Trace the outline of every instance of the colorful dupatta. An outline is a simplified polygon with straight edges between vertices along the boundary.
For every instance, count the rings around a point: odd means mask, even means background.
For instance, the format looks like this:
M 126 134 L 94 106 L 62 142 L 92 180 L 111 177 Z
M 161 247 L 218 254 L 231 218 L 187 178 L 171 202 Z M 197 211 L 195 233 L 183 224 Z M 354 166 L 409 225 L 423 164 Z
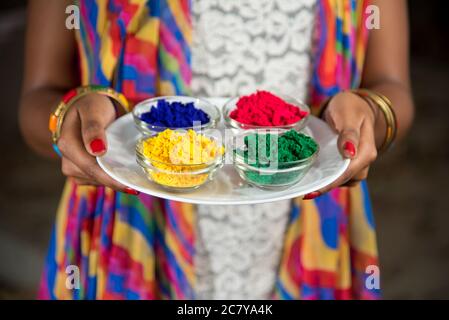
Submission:
M 39 297 L 47 299 L 195 299 L 195 275 L 193 262 L 195 238 L 194 206 L 143 195 L 137 197 L 119 193 L 103 187 L 81 187 L 68 180 L 59 206 L 43 277 Z M 98 84 L 112 86 L 123 93 L 134 103 L 151 96 L 169 94 L 188 94 L 191 77 L 190 62 L 190 47 L 192 34 L 190 15 L 190 0 L 80 0 L 79 4 L 81 15 L 81 28 L 77 34 L 81 67 L 82 84 Z M 337 189 L 310 202 L 295 199 L 286 236 L 274 297 L 282 299 L 330 299 L 377 298 L 380 290 L 365 287 L 366 269 L 370 265 L 377 265 L 377 252 L 373 220 L 366 182 L 357 187 Z M 311 102 L 316 112 L 321 101 L 343 89 L 355 87 L 359 84 L 365 51 L 367 34 L 362 22 L 367 1 L 347 0 L 318 0 L 316 36 L 318 40 L 316 50 L 311 92 Z M 80 288 L 74 289 L 67 288 L 68 266 L 77 266 L 80 271 Z

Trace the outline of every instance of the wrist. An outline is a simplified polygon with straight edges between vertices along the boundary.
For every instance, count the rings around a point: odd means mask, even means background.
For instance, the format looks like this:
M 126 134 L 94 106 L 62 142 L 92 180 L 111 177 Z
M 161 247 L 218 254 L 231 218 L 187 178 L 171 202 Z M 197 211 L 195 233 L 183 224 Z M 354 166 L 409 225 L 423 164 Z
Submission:
M 107 97 L 111 100 L 116 101 L 127 112 L 129 112 L 129 105 L 127 100 L 124 95 L 110 88 L 96 85 L 91 85 L 89 86 L 84 86 L 73 89 L 66 93 L 54 111 L 51 113 L 49 121 L 49 129 L 52 135 L 53 147 L 54 151 L 60 156 L 61 156 L 57 143 L 60 136 L 62 124 L 65 116 L 67 112 L 76 102 L 82 98 L 90 97 L 96 98 L 97 95 Z M 111 104 L 115 107 L 114 103 Z
M 383 152 L 389 149 L 389 148 L 393 143 L 396 137 L 397 129 L 397 121 L 396 117 L 391 101 L 385 96 L 379 93 L 366 89 L 358 89 L 351 91 L 355 94 L 359 96 L 365 100 L 377 110 L 376 112 L 377 114 L 375 124 L 375 128 L 379 128 L 379 125 L 383 130 L 384 134 L 382 134 L 383 138 L 378 151 Z

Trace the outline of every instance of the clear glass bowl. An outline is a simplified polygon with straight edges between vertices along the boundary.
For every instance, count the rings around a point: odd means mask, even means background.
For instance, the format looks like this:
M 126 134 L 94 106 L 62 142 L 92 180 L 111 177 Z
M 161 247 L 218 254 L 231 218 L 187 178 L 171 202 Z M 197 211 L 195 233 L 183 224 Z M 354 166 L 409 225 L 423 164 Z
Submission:
M 279 129 L 269 129 L 267 130 L 248 130 L 243 133 L 237 135 L 232 138 L 233 162 L 235 168 L 241 178 L 249 184 L 261 189 L 270 190 L 279 190 L 286 189 L 299 182 L 309 170 L 317 158 L 319 151 L 319 147 L 317 144 L 317 150 L 310 157 L 296 161 L 282 163 L 270 162 L 270 159 L 267 159 L 267 167 L 258 167 L 254 166 L 255 160 L 250 159 L 245 162 L 243 155 L 236 151 L 244 151 L 246 147 L 244 142 L 244 138 L 249 135 L 257 133 L 262 134 L 269 133 L 278 137 L 289 130 Z
M 271 127 L 263 126 L 251 125 L 242 123 L 230 117 L 230 113 L 235 109 L 236 109 L 236 105 L 240 97 L 231 98 L 231 99 L 227 101 L 223 108 L 223 113 L 225 122 L 228 128 L 234 129 L 234 133 L 239 133 L 244 130 L 253 129 L 292 129 L 299 131 L 305 128 L 307 124 L 310 114 L 310 108 L 304 103 L 292 97 L 283 95 L 275 94 L 278 97 L 291 104 L 308 113 L 305 117 L 298 121 L 287 125 L 279 126 L 269 126 Z
M 148 179 L 169 190 L 181 192 L 184 191 L 190 191 L 198 188 L 213 179 L 217 171 L 223 166 L 224 160 L 224 153 L 222 154 L 217 153 L 217 157 L 208 163 L 188 164 L 178 164 L 166 163 L 149 159 L 143 154 L 142 147 L 143 142 L 152 136 L 145 136 L 137 141 L 136 146 L 136 161 L 143 170 L 148 178 Z M 215 138 L 206 135 L 204 135 L 211 139 Z
M 221 116 L 220 110 L 215 106 L 207 101 L 198 98 L 183 96 L 163 96 L 145 100 L 137 104 L 132 111 L 133 116 L 136 126 L 141 133 L 147 135 L 164 131 L 166 129 L 183 129 L 185 130 L 192 129 L 196 131 L 205 131 L 209 129 L 215 129 L 219 122 L 220 122 Z M 152 125 L 140 119 L 142 114 L 150 111 L 152 107 L 156 107 L 159 100 L 165 100 L 169 102 L 181 102 L 185 104 L 188 103 L 193 102 L 195 107 L 203 111 L 209 115 L 210 120 L 208 123 L 196 126 L 184 127 L 165 127 Z

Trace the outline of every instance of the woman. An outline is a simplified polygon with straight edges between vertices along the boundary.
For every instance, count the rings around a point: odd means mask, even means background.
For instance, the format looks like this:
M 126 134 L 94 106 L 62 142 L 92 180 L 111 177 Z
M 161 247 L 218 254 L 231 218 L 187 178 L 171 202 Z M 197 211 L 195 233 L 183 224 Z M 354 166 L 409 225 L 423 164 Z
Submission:
M 39 297 L 49 299 L 150 299 L 233 298 L 330 299 L 379 298 L 379 288 L 364 285 L 371 266 L 377 266 L 377 253 L 372 214 L 365 181 L 370 165 L 377 157 L 377 150 L 392 140 L 391 130 L 396 124 L 386 116 L 385 108 L 396 114 L 398 139 L 405 135 L 412 122 L 413 106 L 410 91 L 408 63 L 408 33 L 405 1 L 373 0 L 380 13 L 380 29 L 367 31 L 365 22 L 369 1 L 341 0 L 262 1 L 250 0 L 239 1 L 175 0 L 154 1 L 96 0 L 79 1 L 81 28 L 76 31 L 65 29 L 65 9 L 72 1 L 34 0 L 29 6 L 25 76 L 20 114 L 22 132 L 29 145 L 40 154 L 55 157 L 47 127 L 49 115 L 68 90 L 78 86 L 96 84 L 110 87 L 124 94 L 132 104 L 155 95 L 190 94 L 197 96 L 233 96 L 243 92 L 264 88 L 309 100 L 316 114 L 320 114 L 339 135 L 338 145 L 343 156 L 352 160 L 348 169 L 336 182 L 301 199 L 251 206 L 193 206 L 142 195 L 109 178 L 96 164 L 95 157 L 106 153 L 107 143 L 104 130 L 116 117 L 117 105 L 105 95 L 91 92 L 78 100 L 68 109 L 57 144 L 61 157 L 62 171 L 68 178 L 58 211 Z M 79 267 L 81 274 L 80 289 L 66 288 L 66 268 L 69 264 Z M 381 96 L 386 96 L 392 103 L 385 106 Z M 360 87 L 371 91 L 346 91 Z

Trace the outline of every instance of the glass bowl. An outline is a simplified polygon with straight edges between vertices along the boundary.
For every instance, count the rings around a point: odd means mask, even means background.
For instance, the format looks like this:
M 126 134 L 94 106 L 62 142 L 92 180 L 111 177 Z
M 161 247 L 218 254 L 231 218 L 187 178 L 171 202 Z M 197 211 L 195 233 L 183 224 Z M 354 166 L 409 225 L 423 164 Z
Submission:
M 269 133 L 275 136 L 281 135 L 290 130 L 276 129 L 268 129 L 266 130 L 248 130 L 243 133 L 237 135 L 232 138 L 233 162 L 235 169 L 243 180 L 249 184 L 261 189 L 270 190 L 280 190 L 289 188 L 299 182 L 309 170 L 317 158 L 319 151 L 319 146 L 317 143 L 317 150 L 309 157 L 296 161 L 280 163 L 271 159 L 266 159 L 267 167 L 254 167 L 255 161 L 250 159 L 246 161 L 244 157 L 240 152 L 246 150 L 246 146 L 244 142 L 245 137 L 254 133 L 263 134 Z
M 209 129 L 215 129 L 219 122 L 220 122 L 221 116 L 220 110 L 215 106 L 207 101 L 198 98 L 183 96 L 162 96 L 145 100 L 137 104 L 134 108 L 132 112 L 135 124 L 138 129 L 142 134 L 147 135 L 164 131 L 166 129 L 183 129 L 185 130 L 192 129 L 196 131 L 205 131 Z M 142 120 L 141 119 L 141 115 L 149 111 L 154 107 L 156 107 L 159 100 L 165 100 L 168 102 L 181 102 L 185 104 L 193 102 L 195 107 L 207 113 L 209 117 L 209 122 L 205 124 L 194 125 L 193 122 L 191 127 L 167 127 L 152 125 Z
M 172 191 L 176 191 L 180 192 L 185 191 L 190 191 L 198 188 L 213 179 L 217 171 L 223 166 L 224 160 L 224 154 L 217 153 L 217 156 L 211 161 L 206 163 L 190 164 L 179 164 L 167 163 L 155 160 L 152 160 L 145 156 L 142 150 L 142 143 L 152 136 L 145 136 L 137 141 L 136 146 L 136 160 L 138 164 L 143 170 L 148 178 L 148 179 L 165 188 Z M 203 134 L 207 137 L 216 141 L 216 139 L 210 136 Z M 217 144 L 219 147 L 224 145 Z
M 240 122 L 230 117 L 230 113 L 235 109 L 236 109 L 236 105 L 240 97 L 234 97 L 227 101 L 223 108 L 223 113 L 225 122 L 227 127 L 232 129 L 234 133 L 239 133 L 244 130 L 253 129 L 295 129 L 296 131 L 300 131 L 306 127 L 310 114 L 310 108 L 304 103 L 292 97 L 278 94 L 274 94 L 278 97 L 291 104 L 308 113 L 305 117 L 293 123 L 287 125 L 277 126 L 261 126 L 246 124 Z

